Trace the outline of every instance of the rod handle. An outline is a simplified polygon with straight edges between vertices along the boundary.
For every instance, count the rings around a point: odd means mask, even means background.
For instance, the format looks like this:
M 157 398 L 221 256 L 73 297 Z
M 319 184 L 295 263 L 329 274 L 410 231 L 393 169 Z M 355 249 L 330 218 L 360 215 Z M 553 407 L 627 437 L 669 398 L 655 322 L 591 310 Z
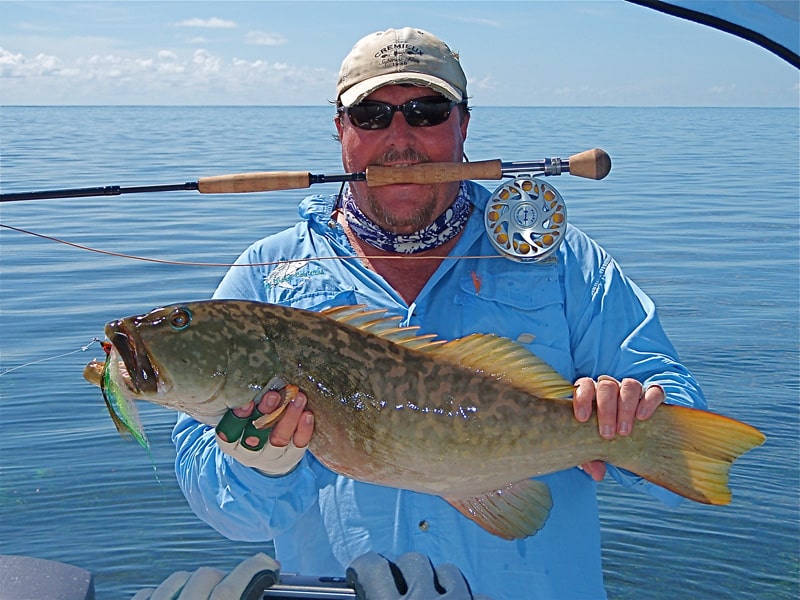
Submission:
M 259 192 L 308 188 L 311 184 L 309 172 L 287 172 L 256 172 L 206 177 L 198 180 L 198 189 L 200 193 L 207 194 L 238 193 Z
M 572 175 L 597 180 L 602 179 L 610 172 L 611 166 L 611 160 L 608 154 L 604 150 L 597 148 L 584 151 L 569 157 L 569 173 Z
M 379 186 L 399 183 L 430 184 L 458 181 L 470 179 L 482 179 L 489 180 L 502 178 L 501 160 L 486 160 L 488 161 L 468 162 L 421 163 L 405 166 L 368 166 L 366 170 L 368 186 Z

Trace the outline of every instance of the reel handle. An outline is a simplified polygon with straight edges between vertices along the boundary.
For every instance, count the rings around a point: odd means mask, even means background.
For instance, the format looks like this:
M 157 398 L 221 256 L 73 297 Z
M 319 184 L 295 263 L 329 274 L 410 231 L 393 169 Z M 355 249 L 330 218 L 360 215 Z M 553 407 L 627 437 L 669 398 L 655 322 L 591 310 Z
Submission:
M 474 162 L 465 162 L 423 163 L 406 166 L 390 167 L 374 165 L 366 167 L 367 182 L 369 186 L 379 186 L 402 183 L 421 184 L 429 184 L 459 181 L 467 179 L 502 179 L 502 164 L 500 159 Z

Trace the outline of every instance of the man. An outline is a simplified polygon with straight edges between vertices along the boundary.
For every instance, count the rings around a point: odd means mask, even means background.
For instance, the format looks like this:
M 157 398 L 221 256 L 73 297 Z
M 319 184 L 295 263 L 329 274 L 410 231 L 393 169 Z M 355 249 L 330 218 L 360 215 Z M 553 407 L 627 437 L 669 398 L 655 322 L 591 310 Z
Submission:
M 492 333 L 520 341 L 575 385 L 574 410 L 577 420 L 589 421 L 596 406 L 600 436 L 629 435 L 637 420 L 649 418 L 663 401 L 705 408 L 704 396 L 690 374 L 679 362 L 657 319 L 653 303 L 592 240 L 570 225 L 552 260 L 535 264 L 474 257 L 497 254 L 484 231 L 483 214 L 490 192 L 473 182 L 375 187 L 351 183 L 335 196 L 310 196 L 301 204 L 302 221 L 291 229 L 255 243 L 239 259 L 239 263 L 272 265 L 231 268 L 215 293 L 215 298 L 242 298 L 317 310 L 336 305 L 364 304 L 404 316 L 402 321 L 449 340 L 477 332 Z M 254 541 L 273 539 L 283 571 L 340 576 L 352 558 L 373 550 L 392 557 L 412 550 L 429 556 L 434 563 L 453 562 L 464 572 L 474 591 L 498 598 L 604 598 L 596 485 L 608 467 L 599 461 L 542 477 L 552 490 L 553 508 L 543 530 L 525 540 L 507 541 L 491 535 L 437 497 L 353 481 L 327 470 L 305 449 L 314 433 L 313 407 L 307 408 L 305 395 L 299 393 L 264 441 L 246 433 L 240 443 L 228 423 L 251 416 L 252 406 L 228 414 L 216 431 L 184 415 L 174 430 L 178 479 L 190 504 L 200 517 L 229 538 Z M 368 165 L 398 165 L 461 160 L 469 123 L 466 79 L 456 54 L 429 32 L 408 28 L 371 34 L 358 42 L 343 62 L 337 86 L 336 127 L 341 140 L 343 166 L 347 172 L 363 171 Z M 613 477 L 673 504 L 675 495 L 608 465 Z M 280 396 L 272 391 L 257 399 L 261 414 L 274 411 Z

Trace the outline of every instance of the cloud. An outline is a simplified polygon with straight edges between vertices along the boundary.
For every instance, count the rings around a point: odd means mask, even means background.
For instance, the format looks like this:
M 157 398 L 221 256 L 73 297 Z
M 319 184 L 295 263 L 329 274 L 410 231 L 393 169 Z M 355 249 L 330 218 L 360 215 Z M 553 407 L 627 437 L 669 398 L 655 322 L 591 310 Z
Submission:
M 234 28 L 238 25 L 233 21 L 221 19 L 216 17 L 213 17 L 208 19 L 194 18 L 189 19 L 176 23 L 176 26 L 181 27 L 215 28 Z
M 282 34 L 259 31 L 249 31 L 244 37 L 244 41 L 246 44 L 267 46 L 279 46 L 284 44 L 288 41 Z
M 711 95 L 733 95 L 736 90 L 736 86 L 734 83 L 729 85 L 714 85 L 707 88 L 706 91 Z
M 335 74 L 319 69 L 260 60 L 249 60 L 236 57 L 228 59 L 202 48 L 189 52 L 172 49 L 162 49 L 146 54 L 133 56 L 111 52 L 70 59 L 43 54 L 30 57 L 0 47 L 0 104 L 40 104 L 44 98 L 48 104 L 213 104 L 222 102 L 232 104 L 278 104 L 293 103 L 318 104 L 330 95 L 327 83 L 335 80 Z
M 493 19 L 478 17 L 456 16 L 455 15 L 454 20 L 466 24 L 474 24 L 491 27 L 499 29 L 503 29 L 505 25 L 501 22 Z
M 0 48 L 0 79 L 7 78 L 21 79 L 21 78 L 57 75 L 61 72 L 62 68 L 61 62 L 57 57 L 40 53 L 32 58 L 28 58 L 20 53 L 13 53 L 1 47 Z

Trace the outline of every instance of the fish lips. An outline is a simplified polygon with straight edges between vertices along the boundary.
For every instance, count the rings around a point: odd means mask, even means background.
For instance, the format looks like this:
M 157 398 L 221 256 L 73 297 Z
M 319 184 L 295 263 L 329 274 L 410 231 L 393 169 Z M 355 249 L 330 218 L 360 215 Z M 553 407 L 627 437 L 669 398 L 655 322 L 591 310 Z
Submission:
M 158 374 L 144 346 L 143 342 L 136 332 L 128 328 L 124 320 L 117 320 L 107 324 L 105 328 L 105 335 L 116 349 L 126 368 L 130 377 L 126 382 L 136 394 L 155 394 L 158 390 Z

